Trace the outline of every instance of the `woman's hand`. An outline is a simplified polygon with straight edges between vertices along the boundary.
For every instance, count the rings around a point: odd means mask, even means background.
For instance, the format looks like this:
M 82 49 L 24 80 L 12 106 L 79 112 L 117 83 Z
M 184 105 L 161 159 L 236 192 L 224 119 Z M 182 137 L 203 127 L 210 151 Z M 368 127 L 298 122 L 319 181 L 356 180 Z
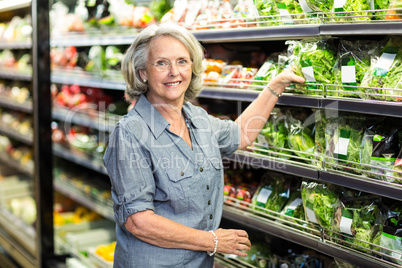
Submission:
M 233 254 L 243 257 L 246 257 L 247 255 L 246 251 L 250 250 L 251 243 L 248 236 L 247 232 L 243 230 L 229 229 L 224 229 L 218 228 L 215 232 L 219 242 L 218 241 L 217 251 L 218 253 Z
M 269 86 L 275 91 L 279 94 L 282 94 L 286 87 L 288 87 L 293 83 L 304 83 L 305 79 L 295 74 L 292 69 L 286 69 L 283 71 L 271 80 L 268 85 Z

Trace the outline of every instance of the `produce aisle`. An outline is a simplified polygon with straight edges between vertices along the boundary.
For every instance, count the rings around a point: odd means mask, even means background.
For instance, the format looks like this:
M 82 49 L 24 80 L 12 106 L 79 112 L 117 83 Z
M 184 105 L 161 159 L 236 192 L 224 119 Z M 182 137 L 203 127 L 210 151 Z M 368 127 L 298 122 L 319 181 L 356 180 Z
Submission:
M 10 2 L 2 0 L 0 6 L 5 21 L 0 21 L 0 103 L 0 175 L 0 260 L 12 267 L 51 267 L 61 263 L 69 267 L 111 267 L 115 237 L 110 185 L 102 160 L 109 132 L 130 106 L 123 101 L 124 82 L 119 71 L 119 65 L 123 54 L 141 28 L 156 21 L 172 21 L 189 27 L 205 48 L 205 88 L 195 102 L 217 116 L 235 119 L 247 105 L 257 97 L 264 84 L 287 66 L 293 65 L 297 73 L 306 78 L 306 85 L 291 86 L 281 98 L 257 140 L 247 151 L 237 151 L 230 159 L 224 159 L 226 187 L 223 226 L 237 225 L 253 233 L 252 243 L 256 245 L 249 259 L 218 255 L 216 267 L 268 267 L 282 263 L 299 267 L 340 267 L 349 263 L 358 267 L 401 267 L 402 189 L 401 185 L 402 67 L 402 13 L 399 1 L 373 1 L 374 5 L 353 5 L 348 1 L 342 6 L 336 1 L 321 5 L 313 1 L 249 1 L 206 1 L 144 2 L 129 4 L 122 1 L 56 1 L 51 3 L 49 15 L 50 19 L 50 64 L 41 64 L 46 36 L 38 34 L 35 21 L 46 24 L 33 10 L 45 4 L 36 2 Z M 53 157 L 47 158 L 50 141 L 45 139 L 51 135 Z M 275 253 L 278 244 L 288 248 Z

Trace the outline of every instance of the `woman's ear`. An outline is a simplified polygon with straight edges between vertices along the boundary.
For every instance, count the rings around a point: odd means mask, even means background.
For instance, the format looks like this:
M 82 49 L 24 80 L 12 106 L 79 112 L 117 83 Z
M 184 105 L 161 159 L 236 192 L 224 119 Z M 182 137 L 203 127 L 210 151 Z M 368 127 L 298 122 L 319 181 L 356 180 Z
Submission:
M 139 74 L 141 78 L 141 79 L 145 84 L 147 82 L 147 78 L 146 71 L 144 70 L 139 70 Z

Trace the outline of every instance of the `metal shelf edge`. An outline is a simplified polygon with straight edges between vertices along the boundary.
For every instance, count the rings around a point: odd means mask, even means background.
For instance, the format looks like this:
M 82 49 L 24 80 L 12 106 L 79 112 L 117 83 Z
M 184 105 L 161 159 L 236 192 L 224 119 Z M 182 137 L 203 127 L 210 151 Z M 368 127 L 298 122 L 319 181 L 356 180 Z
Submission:
M 394 34 L 401 35 L 402 23 L 398 22 L 372 22 L 370 23 L 358 23 L 336 24 L 321 24 L 319 27 L 320 35 L 343 35 L 341 36 L 350 35 L 396 35 Z
M 378 115 L 397 117 L 402 117 L 402 103 L 400 102 L 371 101 L 369 100 L 360 101 L 356 100 L 351 100 L 329 99 L 322 99 L 321 107 L 325 109 L 339 110 L 344 111 Z
M 242 28 L 224 29 L 200 31 L 193 31 L 194 36 L 201 42 L 211 43 L 224 42 L 255 41 L 266 40 L 286 40 L 290 38 L 302 38 L 314 36 L 318 36 L 320 34 L 319 29 L 319 25 L 294 25 L 290 26 L 259 27 Z
M 230 158 L 226 158 L 232 161 L 250 165 L 250 166 L 255 167 L 268 169 L 302 177 L 317 180 L 319 177 L 318 172 L 320 171 L 310 168 L 296 165 L 296 164 L 285 163 L 280 161 L 276 161 L 274 160 L 251 156 L 248 152 L 244 152 L 236 151 Z
M 31 267 L 33 268 L 38 266 L 37 261 L 32 255 L 31 257 L 27 251 L 19 246 L 17 242 L 16 242 L 0 229 L 0 244 L 8 253 L 16 261 L 21 265 L 25 267 Z
M 55 144 L 53 144 L 53 154 L 57 156 L 70 161 L 77 164 L 88 168 L 103 174 L 107 175 L 107 172 L 105 167 L 103 166 L 97 165 L 93 163 L 89 160 L 82 157 L 80 157 L 76 156 L 64 149 L 60 146 L 58 146 Z
M 0 12 L 4 12 L 29 7 L 31 6 L 31 0 L 2 0 L 0 3 Z
M 377 181 L 373 179 L 362 177 L 353 176 L 352 174 L 350 175 L 334 173 L 326 171 L 319 171 L 319 180 L 351 188 L 374 194 L 387 197 L 398 200 L 402 200 L 402 187 L 397 187 L 396 185 L 379 180 Z
M 104 210 L 107 209 L 101 205 L 96 203 L 89 200 L 83 196 L 77 194 L 64 187 L 62 183 L 55 181 L 54 186 L 55 190 L 67 196 L 81 204 L 85 205 L 87 207 L 103 216 L 108 219 L 114 221 L 114 216 L 111 207 L 110 213 Z

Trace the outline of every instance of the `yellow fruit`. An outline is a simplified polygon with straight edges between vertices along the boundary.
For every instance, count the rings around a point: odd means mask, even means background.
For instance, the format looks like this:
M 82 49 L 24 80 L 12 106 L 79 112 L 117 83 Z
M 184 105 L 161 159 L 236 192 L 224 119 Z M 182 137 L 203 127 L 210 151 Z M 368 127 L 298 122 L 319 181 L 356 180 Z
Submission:
M 95 253 L 102 257 L 104 256 L 107 251 L 108 253 L 108 245 L 102 245 L 104 244 L 100 245 L 97 247 L 95 252 L 97 252 Z
M 107 254 L 103 255 L 103 258 L 108 261 L 112 261 L 111 262 L 114 260 L 114 251 L 110 251 L 112 252 L 108 252 Z

